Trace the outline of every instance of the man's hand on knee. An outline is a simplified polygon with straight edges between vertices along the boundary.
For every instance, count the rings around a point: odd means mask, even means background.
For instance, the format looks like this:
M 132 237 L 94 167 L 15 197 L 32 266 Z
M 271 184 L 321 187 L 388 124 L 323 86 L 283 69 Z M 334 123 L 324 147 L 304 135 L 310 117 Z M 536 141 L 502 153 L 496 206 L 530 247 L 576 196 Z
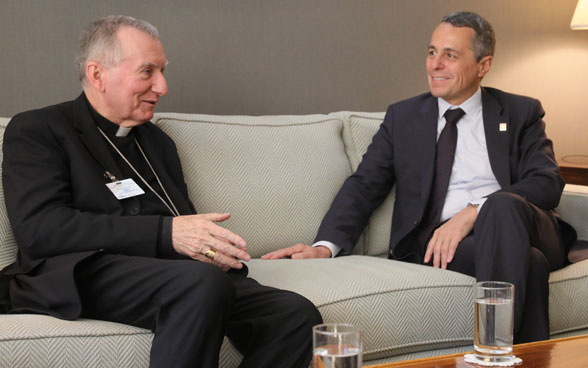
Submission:
M 319 246 L 315 247 L 299 243 L 293 246 L 268 253 L 262 256 L 261 259 L 278 259 L 288 257 L 294 259 L 321 258 L 331 258 L 331 252 L 328 247 L 323 246 Z
M 179 253 L 190 257 L 196 260 L 214 264 L 225 270 L 232 268 L 241 269 L 243 266 L 238 260 L 250 261 L 251 257 L 246 251 L 246 242 L 239 236 L 215 224 L 215 222 L 221 222 L 229 218 L 230 214 L 221 214 L 214 213 L 207 214 L 180 216 L 174 218 L 172 225 L 172 242 L 174 250 Z
M 428 263 L 433 256 L 433 266 L 438 268 L 447 269 L 447 264 L 452 261 L 459 243 L 472 231 L 477 215 L 477 208 L 473 206 L 467 206 L 448 221 L 434 231 L 433 235 L 428 244 L 424 259 L 424 263 Z

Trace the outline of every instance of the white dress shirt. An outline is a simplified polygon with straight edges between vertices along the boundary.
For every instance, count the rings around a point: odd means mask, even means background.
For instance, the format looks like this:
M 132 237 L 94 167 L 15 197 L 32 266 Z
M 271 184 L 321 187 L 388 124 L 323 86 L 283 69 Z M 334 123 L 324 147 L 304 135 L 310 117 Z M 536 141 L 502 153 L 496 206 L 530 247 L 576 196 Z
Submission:
M 441 215 L 441 221 L 448 220 L 470 204 L 478 205 L 478 212 L 487 198 L 485 197 L 501 189 L 492 170 L 490 164 L 484 129 L 482 107 L 482 97 L 480 88 L 470 98 L 458 106 L 453 106 L 441 98 L 438 98 L 438 110 L 437 139 L 446 123 L 444 115 L 449 108 L 460 108 L 466 113 L 457 123 L 458 135 L 455 156 L 444 206 Z M 325 246 L 330 249 L 333 257 L 342 249 L 338 246 L 328 241 L 318 241 L 312 246 Z
M 455 156 L 445 202 L 441 215 L 441 221 L 446 221 L 455 215 L 471 203 L 478 205 L 478 212 L 485 201 L 486 196 L 501 189 L 491 168 L 487 148 L 483 121 L 481 88 L 460 106 L 453 106 L 441 98 L 438 98 L 439 113 L 437 131 L 438 138 L 446 122 L 443 116 L 449 108 L 461 108 L 466 114 L 457 122 L 458 135 Z

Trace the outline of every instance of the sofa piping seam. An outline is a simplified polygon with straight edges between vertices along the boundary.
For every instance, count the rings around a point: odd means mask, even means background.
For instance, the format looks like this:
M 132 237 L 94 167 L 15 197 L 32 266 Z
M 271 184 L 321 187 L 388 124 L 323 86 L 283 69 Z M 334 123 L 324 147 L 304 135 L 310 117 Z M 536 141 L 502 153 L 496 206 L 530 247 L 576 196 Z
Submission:
M 164 117 L 158 119 L 156 125 L 160 127 L 160 120 L 169 120 L 178 121 L 186 123 L 203 123 L 223 125 L 234 126 L 242 126 L 254 128 L 260 127 L 275 128 L 310 125 L 321 124 L 327 122 L 337 122 L 344 123 L 339 119 L 326 119 L 318 121 L 307 122 L 299 123 L 292 123 L 276 125 L 264 124 L 251 124 L 235 123 L 214 121 L 200 120 L 193 120 L 173 118 L 162 118 Z
M 315 306 L 320 307 L 332 305 L 335 305 L 339 303 L 360 298 L 372 296 L 377 295 L 381 295 L 397 293 L 409 291 L 420 290 L 434 289 L 450 287 L 452 288 L 471 288 L 472 286 L 471 284 L 465 285 L 455 285 L 446 284 L 442 285 L 437 285 L 433 287 L 426 286 L 422 287 L 416 287 L 399 290 L 392 290 L 376 292 L 362 294 L 357 296 L 342 299 Z
M 94 335 L 90 334 L 74 335 L 76 334 L 68 335 L 60 335 L 52 336 L 48 335 L 27 337 L 13 338 L 0 338 L 0 342 L 20 341 L 43 340 L 53 339 L 82 338 L 95 338 L 114 337 L 131 336 L 150 335 L 154 334 L 150 331 L 144 331 L 146 332 L 126 333 L 120 333 L 102 334 Z

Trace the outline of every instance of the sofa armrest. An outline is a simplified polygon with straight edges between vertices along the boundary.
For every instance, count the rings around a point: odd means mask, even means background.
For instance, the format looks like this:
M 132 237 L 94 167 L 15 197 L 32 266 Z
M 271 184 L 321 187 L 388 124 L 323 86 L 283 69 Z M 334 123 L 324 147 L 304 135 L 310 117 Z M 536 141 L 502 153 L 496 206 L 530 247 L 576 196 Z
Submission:
M 573 226 L 577 232 L 579 240 L 588 240 L 588 186 L 566 184 L 558 209 L 557 210 L 563 220 Z

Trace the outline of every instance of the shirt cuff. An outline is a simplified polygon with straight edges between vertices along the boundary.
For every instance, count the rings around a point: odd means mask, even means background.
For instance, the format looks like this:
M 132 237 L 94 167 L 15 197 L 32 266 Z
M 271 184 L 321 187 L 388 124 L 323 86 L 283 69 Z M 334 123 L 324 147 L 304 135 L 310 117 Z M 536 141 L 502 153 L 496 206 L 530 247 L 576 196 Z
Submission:
M 172 240 L 172 227 L 173 217 L 169 216 L 161 216 L 159 224 L 159 235 L 157 247 L 159 257 L 164 258 L 174 255 L 174 252 Z
M 331 258 L 333 258 L 340 252 L 341 248 L 338 246 L 328 241 L 319 241 L 317 242 L 316 242 L 312 245 L 313 247 L 324 246 L 328 248 L 331 252 Z
M 476 206 L 477 212 L 478 215 L 483 205 L 487 199 L 487 197 L 486 197 L 478 199 L 470 201 L 468 204 L 468 205 L 472 205 Z

